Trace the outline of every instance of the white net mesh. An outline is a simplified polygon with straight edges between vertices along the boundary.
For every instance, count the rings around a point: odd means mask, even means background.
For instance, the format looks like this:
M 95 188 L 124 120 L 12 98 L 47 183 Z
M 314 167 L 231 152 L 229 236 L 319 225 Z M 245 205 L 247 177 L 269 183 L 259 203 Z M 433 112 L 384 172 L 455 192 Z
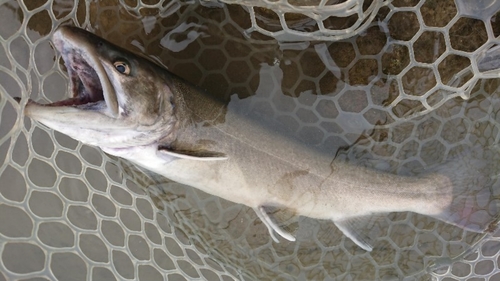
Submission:
M 252 26 L 245 31 L 249 33 L 256 31 L 281 41 L 324 40 L 339 40 L 351 37 L 365 30 L 373 20 L 381 7 L 386 5 L 391 1 L 375 1 L 349 0 L 343 1 L 333 0 L 277 0 L 273 1 L 263 0 L 249 0 L 243 1 L 229 0 L 225 0 L 224 3 L 243 5 L 247 7 L 251 18 Z
M 464 146 L 489 148 L 499 142 L 498 78 L 498 69 L 499 4 L 495 1 L 383 1 L 241 1 L 239 6 L 211 2 L 151 1 L 27 1 L 0 1 L 0 160 L 0 280 L 296 280 L 499 280 L 500 239 L 497 235 L 482 237 L 413 213 L 391 214 L 367 230 L 379 237 L 373 252 L 368 253 L 358 248 L 329 222 L 304 218 L 300 220 L 297 242 L 273 243 L 265 228 L 250 209 L 147 174 L 125 161 L 107 156 L 98 149 L 84 145 L 22 117 L 20 106 L 12 97 L 30 98 L 47 102 L 61 99 L 67 95 L 67 76 L 49 42 L 56 26 L 69 23 L 87 28 L 115 43 L 147 55 L 167 66 L 173 72 L 225 99 L 233 95 L 248 99 L 253 110 L 284 123 L 308 144 L 335 148 L 352 147 L 340 155 L 362 165 L 404 174 L 445 162 L 452 153 Z

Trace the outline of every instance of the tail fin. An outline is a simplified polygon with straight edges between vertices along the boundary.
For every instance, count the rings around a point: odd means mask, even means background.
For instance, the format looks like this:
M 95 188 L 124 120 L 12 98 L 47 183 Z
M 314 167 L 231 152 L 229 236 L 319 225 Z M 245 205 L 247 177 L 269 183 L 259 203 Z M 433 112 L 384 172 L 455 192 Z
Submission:
M 499 212 L 500 208 L 500 154 L 497 148 L 480 150 L 476 149 L 459 154 L 456 160 L 451 161 L 439 168 L 437 172 L 448 177 L 453 185 L 453 198 L 451 203 L 442 213 L 432 216 L 445 222 L 462 228 L 471 231 L 481 233 L 488 232 L 492 232 L 496 230 L 500 216 Z

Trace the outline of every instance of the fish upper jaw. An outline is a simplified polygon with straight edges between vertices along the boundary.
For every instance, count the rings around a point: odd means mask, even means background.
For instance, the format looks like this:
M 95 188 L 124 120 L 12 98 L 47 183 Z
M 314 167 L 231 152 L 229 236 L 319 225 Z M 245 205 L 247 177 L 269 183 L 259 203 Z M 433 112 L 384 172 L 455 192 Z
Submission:
M 28 101 L 25 112 L 27 116 L 36 120 L 38 115 L 33 113 L 38 110 L 45 110 L 39 106 L 48 107 L 52 107 L 51 113 L 59 113 L 73 112 L 70 108 L 99 112 L 112 118 L 117 118 L 119 114 L 119 107 L 117 99 L 117 94 L 106 73 L 97 53 L 97 49 L 103 43 L 96 42 L 95 38 L 89 37 L 87 33 L 77 28 L 64 26 L 56 30 L 52 38 L 53 44 L 57 51 L 60 52 L 65 64 L 68 74 L 70 82 L 69 88 L 71 97 L 63 100 L 47 104 L 41 104 L 31 100 Z M 43 123 L 42 120 L 37 120 Z
M 102 43 L 96 41 L 94 37 L 89 37 L 87 33 L 77 28 L 64 26 L 57 29 L 53 35 L 52 40 L 55 47 L 61 54 L 70 77 L 70 90 L 72 94 L 72 98 L 50 104 L 47 106 L 81 106 L 88 110 L 92 103 L 104 102 L 106 106 L 106 110 L 102 112 L 114 118 L 118 117 L 118 107 L 117 94 L 105 71 L 97 53 L 97 48 L 101 47 Z M 104 106 L 97 107 L 102 111 Z
M 84 143 L 101 147 L 114 148 L 126 148 L 136 146 L 148 145 L 162 139 L 173 131 L 177 120 L 174 115 L 173 94 L 170 87 L 168 74 L 163 73 L 161 68 L 149 61 L 82 29 L 64 26 L 56 30 L 52 38 L 54 47 L 60 52 L 65 64 L 70 81 L 69 92 L 70 98 L 47 104 L 43 104 L 28 100 L 24 109 L 24 114 L 34 120 Z M 117 67 L 118 63 L 122 63 L 126 66 L 128 71 L 124 73 L 122 68 Z
M 107 43 L 98 37 L 78 28 L 64 26 L 56 30 L 52 37 L 53 45 L 61 54 L 66 66 L 70 82 L 69 90 L 71 98 L 47 104 L 42 104 L 28 99 L 23 113 L 34 120 L 84 143 L 97 146 L 120 147 L 138 145 L 153 142 L 147 135 L 148 128 L 138 128 L 134 121 L 126 118 L 121 118 L 116 90 L 110 80 L 104 66 L 105 60 L 99 55 L 99 48 L 107 48 Z

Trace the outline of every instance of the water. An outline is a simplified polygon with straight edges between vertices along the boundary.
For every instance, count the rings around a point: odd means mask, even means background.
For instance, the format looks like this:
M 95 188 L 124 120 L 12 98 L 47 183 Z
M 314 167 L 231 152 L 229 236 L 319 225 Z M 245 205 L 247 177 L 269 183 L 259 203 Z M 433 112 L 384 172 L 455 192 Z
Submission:
M 468 70 L 473 52 L 496 35 L 496 21 L 482 21 L 458 16 L 453 2 L 445 1 L 434 7 L 432 0 L 399 10 L 400 0 L 380 10 L 373 24 L 361 35 L 338 42 L 309 42 L 281 43 L 258 33 L 246 33 L 251 26 L 249 14 L 243 7 L 234 5 L 170 2 L 107 1 L 84 2 L 7 1 L 0 6 L 0 34 L 3 47 L 0 51 L 0 159 L 5 159 L 0 169 L 2 222 L 0 241 L 5 279 L 43 276 L 65 280 L 71 274 L 75 279 L 98 278 L 113 275 L 144 280 L 178 279 L 313 280 L 411 280 L 443 275 L 464 276 L 471 271 L 486 277 L 495 275 L 490 265 L 480 261 L 496 263 L 498 239 L 468 233 L 420 215 L 406 213 L 386 215 L 366 230 L 380 237 L 373 252 L 367 253 L 346 238 L 330 222 L 300 218 L 297 242 L 274 243 L 252 210 L 142 172 L 127 162 L 107 156 L 98 150 L 32 123 L 20 115 L 20 109 L 12 96 L 48 101 L 62 100 L 67 94 L 67 77 L 58 56 L 50 46 L 49 36 L 58 25 L 67 23 L 80 25 L 117 44 L 150 57 L 182 77 L 226 102 L 238 97 L 248 102 L 250 109 L 267 118 L 277 120 L 311 146 L 327 147 L 349 161 L 381 170 L 410 175 L 443 163 L 456 151 L 469 146 L 490 147 L 498 142 L 498 80 L 480 80 L 473 70 Z M 448 268 L 451 259 L 459 257 L 479 241 L 483 241 L 477 259 L 467 256 L 466 261 Z M 422 33 L 403 28 L 420 22 L 412 11 L 418 11 L 428 26 Z M 427 273 L 432 263 L 445 264 L 435 273 Z M 449 31 L 450 35 L 447 45 L 440 34 Z M 271 18 L 264 18 L 264 24 L 274 24 Z M 477 267 L 467 271 L 467 263 Z

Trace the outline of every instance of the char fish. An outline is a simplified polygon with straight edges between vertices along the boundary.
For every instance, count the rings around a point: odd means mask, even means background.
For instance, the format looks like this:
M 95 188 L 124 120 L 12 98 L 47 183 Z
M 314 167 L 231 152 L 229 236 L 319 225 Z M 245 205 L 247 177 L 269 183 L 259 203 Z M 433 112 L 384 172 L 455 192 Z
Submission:
M 278 241 L 277 233 L 286 240 L 295 241 L 294 235 L 282 227 L 276 209 L 289 210 L 295 214 L 313 218 L 331 220 L 343 233 L 363 249 L 372 251 L 374 239 L 360 231 L 365 219 L 377 214 L 392 212 L 413 212 L 433 217 L 468 230 L 478 232 L 492 231 L 498 215 L 496 204 L 477 204 L 492 200 L 493 176 L 479 170 L 490 163 L 464 155 L 431 172 L 415 177 L 402 176 L 369 169 L 334 160 L 332 155 L 306 146 L 277 127 L 266 124 L 267 120 L 251 117 L 237 97 L 232 97 L 229 104 L 224 104 L 147 59 L 123 49 L 87 31 L 75 27 L 63 26 L 53 33 L 53 44 L 64 58 L 70 81 L 70 98 L 49 104 L 40 104 L 31 100 L 25 101 L 25 115 L 49 127 L 84 143 L 100 147 L 106 153 L 127 159 L 147 169 L 174 181 L 194 187 L 211 194 L 253 208 L 268 229 L 273 240 Z

